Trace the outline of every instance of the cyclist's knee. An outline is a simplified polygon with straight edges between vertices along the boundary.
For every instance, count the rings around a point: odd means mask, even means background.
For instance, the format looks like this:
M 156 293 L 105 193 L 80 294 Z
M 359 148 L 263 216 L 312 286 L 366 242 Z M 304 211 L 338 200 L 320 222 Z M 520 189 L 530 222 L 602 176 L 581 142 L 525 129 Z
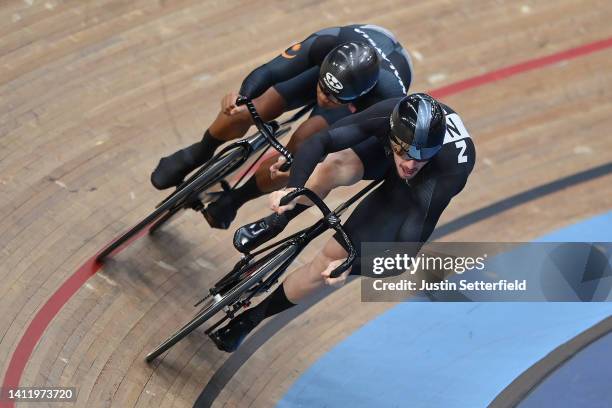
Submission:
M 325 176 L 329 177 L 333 177 L 340 172 L 347 163 L 346 162 L 345 157 L 342 152 L 336 152 L 330 154 L 321 162 L 319 166 L 321 173 Z
M 321 252 L 320 264 L 317 267 L 319 271 L 319 279 L 324 282 L 325 282 L 327 278 L 321 274 L 327 269 L 330 269 L 329 272 L 340 265 L 348 256 L 347 252 L 332 236 L 328 241 Z M 326 284 L 330 284 L 337 287 L 342 286 L 345 282 L 347 277 L 351 270 L 350 266 L 345 272 L 335 279 L 333 283 L 328 281 Z
M 246 109 L 232 115 L 228 115 L 221 111 L 218 114 L 216 118 L 209 128 L 210 133 L 216 138 L 225 141 L 243 137 L 253 123 L 251 115 Z M 285 102 L 277 91 L 270 87 L 266 92 L 253 100 L 253 102 L 261 118 L 266 121 L 272 120 L 282 114 L 285 106 Z
M 321 272 L 326 269 L 328 264 L 334 260 L 326 254 L 321 251 L 317 253 L 317 254 L 313 259 L 311 263 L 311 269 L 313 273 L 314 277 L 318 279 L 321 278 Z
M 320 286 L 323 282 L 323 278 L 321 274 L 332 260 L 330 259 L 321 252 L 318 252 L 316 256 L 310 261 L 306 270 L 307 272 L 307 276 L 304 276 L 303 282 L 308 282 L 307 285 L 310 286 Z
M 348 254 L 344 248 L 332 237 L 328 241 L 320 252 L 318 252 L 312 262 L 312 267 L 318 271 L 318 277 L 322 279 L 321 273 L 334 261 L 343 260 L 347 258 Z
M 363 178 L 364 168 L 358 156 L 350 149 L 347 149 L 342 151 L 333 153 L 328 155 L 323 162 L 318 165 L 313 173 L 312 180 L 309 180 L 308 187 L 321 188 L 334 188 L 338 186 L 342 186 L 351 185 Z
M 335 237 L 331 237 L 327 242 L 320 253 L 331 262 L 337 260 L 341 259 L 345 259 L 348 257 L 348 253 L 344 247 L 338 243 Z
M 345 259 L 347 255 L 346 251 L 332 238 L 326 245 L 324 249 L 318 252 L 316 256 L 307 264 L 290 274 L 284 282 L 285 290 L 288 297 L 294 303 L 308 295 L 313 291 L 325 285 L 325 279 L 322 274 L 334 260 L 338 260 Z
M 253 102 L 261 118 L 265 121 L 270 121 L 278 117 L 285 111 L 286 103 L 282 96 L 280 94 L 274 87 L 270 87 L 261 95 L 253 100 Z
M 240 112 L 233 115 L 228 115 L 220 111 L 217 116 L 209 128 L 210 133 L 214 138 L 225 141 L 232 140 L 243 136 L 251 125 L 252 121 L 248 112 Z
M 332 154 L 326 158 L 324 162 L 319 164 L 307 182 L 306 186 L 320 195 L 324 191 L 330 190 L 338 185 L 336 178 L 338 174 L 339 166 L 342 164 L 334 158 L 329 158 L 334 155 Z
M 322 116 L 316 115 L 318 116 L 313 116 L 304 121 L 296 130 L 292 135 L 287 145 L 288 150 L 295 153 L 299 147 L 304 141 L 317 132 L 327 128 L 329 126 L 326 120 Z
M 227 121 L 229 126 L 234 127 L 249 128 L 253 123 L 252 118 L 248 112 L 249 111 L 243 111 L 233 115 L 226 115 L 221 111 L 219 115 L 224 117 Z

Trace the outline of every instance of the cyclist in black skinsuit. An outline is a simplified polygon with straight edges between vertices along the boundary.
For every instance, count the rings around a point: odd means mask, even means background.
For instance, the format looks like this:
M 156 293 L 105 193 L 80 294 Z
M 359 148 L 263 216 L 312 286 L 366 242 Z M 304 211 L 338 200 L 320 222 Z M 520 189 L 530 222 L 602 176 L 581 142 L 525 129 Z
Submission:
M 411 63 L 408 54 L 388 30 L 374 25 L 350 25 L 321 30 L 285 50 L 282 54 L 251 72 L 242 83 L 239 94 L 251 98 L 263 119 L 269 121 L 286 111 L 317 102 L 310 118 L 300 125 L 286 146 L 293 154 L 305 139 L 353 112 L 360 111 L 381 100 L 406 94 L 412 79 Z M 158 190 L 178 185 L 187 174 L 211 158 L 216 148 L 228 140 L 242 137 L 252 124 L 251 118 L 244 106 L 236 107 L 235 101 L 238 94 L 230 93 L 224 97 L 221 104 L 222 110 L 204 135 L 203 140 L 162 159 L 150 177 L 152 182 Z M 234 218 L 239 207 L 248 201 L 286 185 L 288 175 L 270 170 L 271 166 L 276 170 L 280 165 L 274 157 L 261 165 L 255 175 L 238 188 L 225 193 L 215 202 L 210 204 L 203 213 L 212 227 L 227 228 Z M 358 158 L 363 160 L 377 145 L 365 144 L 353 149 Z
M 275 291 L 256 306 L 247 310 L 233 319 L 225 326 L 212 333 L 211 337 L 219 349 L 230 352 L 236 349 L 247 334 L 265 318 L 286 310 L 324 284 L 333 285 L 342 284 L 349 273 L 359 274 L 359 251 L 362 242 L 424 242 L 428 240 L 440 216 L 453 197 L 463 189 L 475 163 L 475 149 L 469 134 L 457 113 L 425 94 L 415 94 L 400 98 L 394 98 L 380 102 L 362 112 L 340 120 L 328 130 L 321 131 L 303 143 L 295 159 L 287 189 L 270 194 L 271 209 L 283 216 L 294 207 L 295 203 L 280 207 L 279 200 L 291 190 L 305 185 L 312 189 L 310 177 L 322 156 L 339 152 L 368 140 L 373 140 L 385 149 L 386 155 L 364 163 L 366 178 L 368 174 L 384 174 L 384 182 L 361 201 L 343 226 L 358 251 L 358 257 L 352 268 L 337 278 L 329 278 L 330 272 L 348 256 L 341 238 L 334 235 L 311 262 L 295 270 Z M 248 242 L 237 237 L 236 243 L 244 245 Z M 315 190 L 319 196 L 323 196 L 328 192 Z M 242 235 L 239 229 L 236 236 Z

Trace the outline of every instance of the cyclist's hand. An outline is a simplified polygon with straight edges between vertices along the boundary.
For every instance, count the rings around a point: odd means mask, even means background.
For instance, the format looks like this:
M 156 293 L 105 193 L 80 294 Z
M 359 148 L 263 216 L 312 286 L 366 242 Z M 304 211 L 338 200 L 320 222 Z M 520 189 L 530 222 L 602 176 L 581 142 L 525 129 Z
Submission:
M 331 278 L 330 275 L 336 267 L 337 268 L 341 263 L 342 265 L 343 260 L 336 260 L 331 262 L 330 262 L 326 269 L 321 273 L 321 277 L 322 276 L 326 285 L 337 287 L 344 285 L 349 274 L 350 274 L 351 268 L 349 268 L 336 278 Z
M 270 166 L 270 174 L 271 180 L 275 180 L 278 177 L 288 175 L 288 171 L 284 172 L 280 171 L 280 167 L 286 162 L 286 158 L 283 156 L 279 156 L 279 157 L 276 162 Z
M 244 111 L 247 109 L 245 105 L 240 106 L 236 106 L 236 100 L 240 94 L 233 92 L 227 94 L 222 98 L 221 105 L 221 109 L 224 114 L 231 116 Z
M 289 189 L 286 189 L 273 192 L 269 195 L 269 203 L 272 210 L 278 214 L 281 214 L 286 211 L 294 208 L 296 204 L 295 200 L 284 206 L 281 206 L 280 203 L 281 199 L 290 192 L 296 189 L 293 188 Z

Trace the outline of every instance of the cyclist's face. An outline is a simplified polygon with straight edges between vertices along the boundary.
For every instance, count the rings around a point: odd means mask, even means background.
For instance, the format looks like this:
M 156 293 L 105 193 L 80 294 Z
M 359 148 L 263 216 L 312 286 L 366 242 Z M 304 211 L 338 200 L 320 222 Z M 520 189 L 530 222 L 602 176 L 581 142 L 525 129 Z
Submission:
M 394 161 L 396 166 L 396 170 L 399 176 L 403 179 L 408 180 L 412 178 L 426 165 L 428 161 L 418 161 L 404 158 L 393 152 Z
M 342 106 L 342 103 L 336 99 L 332 96 L 326 94 L 319 83 L 317 83 L 317 104 L 323 108 L 332 109 Z

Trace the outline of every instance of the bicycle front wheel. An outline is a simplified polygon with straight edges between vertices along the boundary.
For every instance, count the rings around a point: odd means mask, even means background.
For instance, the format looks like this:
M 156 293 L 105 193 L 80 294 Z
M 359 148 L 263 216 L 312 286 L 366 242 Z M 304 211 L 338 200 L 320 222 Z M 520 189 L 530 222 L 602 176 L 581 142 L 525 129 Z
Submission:
M 168 211 L 161 217 L 152 224 L 148 231 L 149 234 L 151 235 L 155 234 L 156 231 L 164 225 L 176 214 L 184 208 L 181 207 L 176 207 Z
M 234 170 L 245 160 L 246 154 L 244 147 L 238 145 L 237 148 L 229 150 L 224 154 L 215 162 L 198 172 L 197 176 L 182 184 L 168 197 L 159 204 L 155 210 L 136 225 L 113 242 L 96 256 L 96 261 L 102 263 L 104 259 L 130 240 L 135 237 L 148 226 L 152 224 L 151 230 L 154 232 L 158 229 L 183 208 L 184 203 L 188 201 L 190 197 L 208 188 L 217 182 L 227 174 Z
M 289 259 L 296 253 L 297 249 L 295 245 L 291 245 L 286 248 L 260 266 L 259 269 L 250 274 L 233 288 L 221 296 L 219 300 L 213 303 L 197 314 L 194 318 L 159 345 L 144 358 L 149 363 L 168 350 L 194 330 L 211 318 L 225 307 L 230 305 L 238 300 L 240 296 L 269 273 Z M 254 266 L 248 266 L 244 269 L 250 269 Z
M 96 256 L 96 262 L 103 263 L 105 258 L 135 237 L 149 225 L 159 219 L 167 213 L 173 202 L 169 201 L 166 205 L 161 206 L 155 210 L 140 222 L 125 233 L 115 240 Z

